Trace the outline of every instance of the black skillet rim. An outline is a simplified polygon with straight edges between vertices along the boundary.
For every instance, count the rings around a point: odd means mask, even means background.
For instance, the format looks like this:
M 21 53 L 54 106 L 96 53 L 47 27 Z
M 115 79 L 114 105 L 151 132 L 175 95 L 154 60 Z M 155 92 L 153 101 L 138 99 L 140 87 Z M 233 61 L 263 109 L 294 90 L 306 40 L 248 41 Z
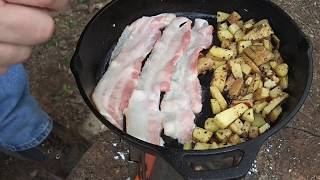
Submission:
M 197 151 L 193 150 L 185 151 L 181 149 L 166 147 L 157 146 L 138 139 L 130 135 L 125 133 L 114 126 L 110 123 L 96 110 L 94 106 L 91 102 L 86 94 L 82 85 L 80 79 L 76 66 L 76 62 L 79 57 L 79 50 L 82 43 L 82 40 L 88 29 L 94 20 L 108 8 L 120 0 L 114 0 L 108 4 L 97 13 L 95 15 L 89 22 L 84 29 L 81 35 L 77 44 L 75 52 L 70 63 L 70 67 L 81 95 L 86 103 L 94 114 L 98 117 L 101 122 L 122 138 L 127 140 L 138 148 L 144 151 L 162 156 L 169 151 L 173 153 L 182 153 L 185 155 L 191 154 L 194 155 L 206 155 L 223 153 L 233 151 L 239 149 L 244 149 L 247 145 L 259 149 L 262 144 L 270 137 L 277 132 L 287 124 L 296 114 L 304 103 L 308 95 L 309 91 L 311 87 L 313 74 L 313 47 L 311 41 L 299 27 L 295 21 L 283 10 L 274 3 L 268 0 L 262 0 L 276 10 L 280 12 L 289 19 L 294 26 L 307 43 L 308 47 L 307 51 L 309 63 L 308 70 L 308 80 L 302 96 L 300 97 L 298 102 L 295 106 L 294 110 L 292 111 L 272 128 L 265 133 L 254 139 L 241 144 L 223 148 L 211 150 Z

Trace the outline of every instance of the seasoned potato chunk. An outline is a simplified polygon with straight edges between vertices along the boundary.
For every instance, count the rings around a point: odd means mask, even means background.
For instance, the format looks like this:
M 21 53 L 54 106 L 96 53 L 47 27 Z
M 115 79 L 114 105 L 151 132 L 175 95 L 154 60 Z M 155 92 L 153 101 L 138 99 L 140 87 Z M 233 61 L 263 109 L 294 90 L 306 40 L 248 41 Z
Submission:
M 260 21 L 254 25 L 254 28 L 245 35 L 243 39 L 246 40 L 257 40 L 266 38 L 274 33 L 268 22 L 268 20 L 262 20 Z
M 231 67 L 231 71 L 234 77 L 237 78 L 243 78 L 242 70 L 241 67 L 240 63 L 236 62 L 238 61 L 233 60 L 229 60 L 229 66 Z
M 217 34 L 218 35 L 218 39 L 221 41 L 226 40 L 232 40 L 233 39 L 233 35 L 227 30 L 219 30 Z
M 222 130 L 218 130 L 216 133 L 216 137 L 219 141 L 223 143 L 227 142 L 228 138 L 232 135 L 232 131 L 229 129 L 224 129 Z
M 213 118 L 208 118 L 205 122 L 205 126 L 204 124 L 205 129 L 211 131 L 211 132 L 215 132 L 220 129 L 219 128 L 216 124 L 215 121 L 215 119 Z
M 256 90 L 254 94 L 254 100 L 261 100 L 266 98 L 269 97 L 269 89 L 265 88 L 260 88 Z
M 256 127 L 260 127 L 264 125 L 266 122 L 264 118 L 263 118 L 261 114 L 254 114 L 254 123 L 253 121 L 251 125 Z
M 287 98 L 288 98 L 289 95 L 286 93 L 282 93 L 284 94 L 270 101 L 268 105 L 265 107 L 264 108 L 262 113 L 264 116 L 267 115 L 277 106 Z
M 271 90 L 270 89 L 270 93 L 269 93 L 271 98 L 275 98 L 281 95 L 283 92 L 280 86 L 277 86 Z
M 252 69 L 249 65 L 245 63 L 241 63 L 241 68 L 242 72 L 246 75 L 249 75 L 250 74 Z
M 192 148 L 192 143 L 190 142 L 186 143 L 185 143 L 183 147 L 184 150 L 191 150 Z
M 225 99 L 224 98 L 221 93 L 216 86 L 211 86 L 210 89 L 212 97 L 214 97 L 218 102 L 220 106 L 221 111 L 225 110 L 227 107 L 227 103 Z
M 234 33 L 234 38 L 236 42 L 238 42 L 242 40 L 245 34 L 244 33 L 240 28 L 239 30 Z
M 232 124 L 230 124 L 229 128 L 232 132 L 238 134 L 236 135 L 241 135 L 243 132 L 242 127 L 243 129 L 243 122 L 239 119 L 235 120 Z
M 215 142 L 214 142 L 210 144 L 210 148 L 208 149 L 215 149 L 219 148 L 219 145 Z
M 270 128 L 270 124 L 267 123 L 265 124 L 259 128 L 259 134 L 262 134 L 263 133 Z
M 241 56 L 245 63 L 249 65 L 252 69 L 252 71 L 256 73 L 261 74 L 261 72 L 257 65 L 244 53 L 243 52 Z
M 240 93 L 240 91 L 244 83 L 242 78 L 238 79 L 236 79 L 232 85 L 229 90 L 229 94 L 231 98 L 236 99 Z
M 248 137 L 249 130 L 251 126 L 251 123 L 247 121 L 245 121 L 243 125 L 242 131 L 244 132 L 241 134 L 241 137 L 246 138 Z
M 201 57 L 203 58 L 200 58 L 197 66 L 198 74 L 203 74 L 209 70 L 211 70 L 214 62 L 213 61 L 211 58 L 205 57 Z
M 254 138 L 255 138 L 259 135 L 259 131 L 258 127 L 252 126 L 249 128 L 249 138 L 253 139 Z
M 235 145 L 240 143 L 240 136 L 238 134 L 235 134 L 231 135 L 228 141 L 230 141 L 228 142 Z
M 279 86 L 283 89 L 287 89 L 288 87 L 288 76 L 285 76 L 280 79 Z
M 206 150 L 210 149 L 210 144 L 206 143 L 197 142 L 195 145 L 194 150 Z
M 224 88 L 227 76 L 227 66 L 225 65 L 223 65 L 219 67 L 214 71 L 214 76 L 211 83 L 211 86 L 214 86 L 218 88 L 220 92 L 222 92 Z
M 228 60 L 232 58 L 233 56 L 233 52 L 231 50 L 225 49 L 215 46 L 213 46 L 210 50 L 209 52 L 211 55 L 219 58 Z
M 225 22 L 223 23 L 222 23 L 218 25 L 218 29 L 219 31 L 224 30 L 228 30 L 228 26 L 226 22 Z
M 233 11 L 229 16 L 227 19 L 227 21 L 231 24 L 235 23 L 241 19 L 241 18 L 240 14 L 235 11 Z
M 253 108 L 256 113 L 260 113 L 263 109 L 265 107 L 268 105 L 268 102 L 264 101 L 262 102 L 258 102 L 258 101 L 254 104 Z
M 282 112 L 282 107 L 279 105 L 273 109 L 268 116 L 271 122 L 276 122 L 278 118 Z
M 238 44 L 238 51 L 240 55 L 243 51 L 245 49 L 251 46 L 252 45 L 252 41 L 240 41 Z
M 194 140 L 198 142 L 200 142 L 204 143 L 208 142 L 213 134 L 213 133 L 207 130 L 197 127 L 195 128 L 194 129 L 192 135 Z
M 242 116 L 241 115 L 241 119 L 249 122 L 253 122 L 254 120 L 254 113 L 253 108 L 249 108 L 251 109 L 246 110 Z
M 285 76 L 288 74 L 288 65 L 285 63 L 281 63 L 283 64 L 279 64 L 275 69 L 276 74 L 280 77 L 284 77 Z
M 219 103 L 217 99 L 211 99 L 211 107 L 213 114 L 217 114 L 222 111 L 221 110 Z
M 218 126 L 222 129 L 226 128 L 227 127 L 233 122 L 237 119 L 248 109 L 249 109 L 248 106 L 242 103 L 225 110 L 221 112 L 215 116 L 216 121 L 215 121 Z
M 230 14 L 224 12 L 218 11 L 217 14 L 217 22 L 220 23 L 226 21 Z
M 239 29 L 240 31 L 240 27 L 236 24 L 238 23 L 235 23 L 231 24 L 228 28 L 229 32 L 233 34 L 234 35 Z

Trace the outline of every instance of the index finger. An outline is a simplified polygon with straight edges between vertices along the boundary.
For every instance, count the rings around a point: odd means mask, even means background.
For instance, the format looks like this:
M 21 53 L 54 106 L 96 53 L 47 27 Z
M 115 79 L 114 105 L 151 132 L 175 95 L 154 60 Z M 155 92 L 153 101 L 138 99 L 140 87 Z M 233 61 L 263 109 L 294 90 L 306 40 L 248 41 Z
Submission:
M 69 1 L 70 0 L 8 0 L 5 2 L 11 3 L 24 5 L 36 7 L 45 8 L 52 10 L 57 10 L 55 11 L 63 10 L 68 5 Z

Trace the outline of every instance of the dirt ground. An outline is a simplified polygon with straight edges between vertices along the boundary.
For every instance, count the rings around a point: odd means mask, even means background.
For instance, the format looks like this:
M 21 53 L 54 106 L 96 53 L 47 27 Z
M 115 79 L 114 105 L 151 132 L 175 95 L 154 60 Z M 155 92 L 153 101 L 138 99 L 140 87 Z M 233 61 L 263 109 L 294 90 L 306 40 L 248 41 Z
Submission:
M 294 19 L 313 42 L 315 63 L 313 85 L 309 96 L 304 106 L 291 123 L 264 144 L 246 179 L 320 179 L 320 123 L 319 119 L 320 113 L 320 36 L 320 10 L 320 0 L 301 0 L 297 1 L 281 0 L 273 0 Z M 69 62 L 80 34 L 84 26 L 97 10 L 105 5 L 110 0 L 74 0 L 70 9 L 55 18 L 57 30 L 53 38 L 47 43 L 36 48 L 31 59 L 25 64 L 29 73 L 32 93 L 53 119 L 74 134 L 79 134 L 79 129 L 83 129 L 84 124 L 90 129 L 103 129 L 99 123 L 94 124 L 95 120 L 89 113 L 77 90 L 71 73 L 69 69 Z M 47 165 L 18 160 L 12 158 L 0 159 L 0 180 L 18 180 L 67 179 L 71 180 L 116 179 L 124 179 L 128 176 L 127 145 L 121 141 L 117 136 L 107 130 L 98 138 L 89 138 L 88 146 L 77 146 L 77 136 L 69 136 L 69 134 L 62 134 L 68 141 L 71 151 L 67 158 L 52 159 Z M 80 131 L 81 135 L 90 136 L 85 132 Z

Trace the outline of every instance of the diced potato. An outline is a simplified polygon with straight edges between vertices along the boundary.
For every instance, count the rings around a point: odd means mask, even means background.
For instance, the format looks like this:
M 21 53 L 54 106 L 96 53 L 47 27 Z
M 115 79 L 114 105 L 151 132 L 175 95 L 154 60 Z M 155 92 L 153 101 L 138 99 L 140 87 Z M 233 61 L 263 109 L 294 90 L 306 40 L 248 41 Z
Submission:
M 221 47 L 225 49 L 229 49 L 231 45 L 231 43 L 232 43 L 230 39 L 225 39 L 221 41 Z
M 233 11 L 229 16 L 227 19 L 230 24 L 231 24 L 235 23 L 241 19 L 241 17 L 237 12 Z
M 238 79 L 236 79 L 230 88 L 228 92 L 231 98 L 236 99 L 240 93 L 240 91 L 242 87 L 244 82 L 242 78 Z
M 280 47 L 280 40 L 277 36 L 273 34 L 271 37 L 272 37 L 272 41 L 273 41 L 276 49 L 279 49 Z
M 235 134 L 231 135 L 231 136 L 228 141 L 232 144 L 234 144 L 235 145 L 240 143 L 240 136 L 238 134 Z
M 210 90 L 212 97 L 214 97 L 218 102 L 220 106 L 221 111 L 225 110 L 227 107 L 227 103 L 226 101 L 219 90 L 216 86 L 212 86 L 211 85 Z
M 223 111 L 216 115 L 215 118 L 216 119 L 215 123 L 222 129 L 226 128 L 227 127 L 233 122 L 237 119 L 248 109 L 249 109 L 248 106 L 242 103 L 240 104 L 239 104 Z
M 252 69 L 249 65 L 245 63 L 241 63 L 241 68 L 243 73 L 247 75 L 249 75 L 250 74 Z
M 272 69 L 275 70 L 275 69 L 278 65 L 279 64 L 275 61 L 273 60 L 269 62 Z
M 253 139 L 254 138 L 255 138 L 259 135 L 259 131 L 258 127 L 252 126 L 249 128 L 249 138 Z
M 245 96 L 240 99 L 242 100 L 249 100 L 253 99 L 253 93 L 250 93 Z
M 208 149 L 215 149 L 219 148 L 219 145 L 215 142 L 214 142 L 210 144 L 210 148 Z
M 226 21 L 230 14 L 224 12 L 218 11 L 217 14 L 217 22 L 220 23 Z
M 255 74 L 255 76 L 253 80 L 253 81 L 248 88 L 248 93 L 253 93 L 260 87 L 260 83 L 261 81 L 260 76 L 259 74 Z
M 213 56 L 224 59 L 228 60 L 231 59 L 232 55 L 233 57 L 233 52 L 231 50 L 225 49 L 215 46 L 214 46 L 210 49 L 209 53 Z
M 246 100 L 239 100 L 235 99 L 237 100 L 232 100 L 232 101 L 231 105 L 234 106 L 238 104 L 244 103 L 245 104 L 249 107 L 253 107 L 253 100 L 252 99 Z
M 253 108 L 249 108 L 251 109 L 246 110 L 242 116 L 241 115 L 241 119 L 249 122 L 253 122 L 254 120 L 254 113 Z
M 228 49 L 232 51 L 233 53 L 233 54 L 232 58 L 236 58 L 237 54 L 237 43 L 236 42 L 232 42 L 229 47 Z
M 288 73 L 288 65 L 285 63 L 281 63 L 283 64 L 279 64 L 276 68 L 275 71 L 278 76 L 283 77 L 287 75 Z
M 206 150 L 210 149 L 210 144 L 206 143 L 197 142 L 195 145 L 194 150 Z
M 224 90 L 227 91 L 230 89 L 235 80 L 234 76 L 231 74 L 230 74 L 227 79 L 225 85 Z
M 287 89 L 288 87 L 288 76 L 285 76 L 280 79 L 279 86 L 283 89 Z
M 213 64 L 211 68 L 214 70 L 218 69 L 217 68 L 226 64 L 226 61 L 213 61 Z
M 268 89 L 270 89 L 276 86 L 277 84 L 277 83 L 269 79 L 266 79 L 263 86 Z
M 282 64 L 284 62 L 281 56 L 279 51 L 278 50 L 274 50 L 273 52 L 275 56 L 274 59 L 277 63 L 278 64 Z
M 254 120 L 251 125 L 255 127 L 259 127 L 263 126 L 266 122 L 262 115 L 260 113 L 258 114 L 254 114 Z
M 227 23 L 223 23 L 219 25 L 218 28 L 219 31 L 224 30 L 228 30 L 228 26 Z
M 214 76 L 211 83 L 211 86 L 214 86 L 218 88 L 220 92 L 222 92 L 225 85 L 226 80 L 227 76 L 227 66 L 225 65 L 223 65 L 219 67 L 214 71 Z
M 261 102 L 260 102 L 256 101 L 259 103 L 254 104 L 253 108 L 256 113 L 260 113 L 263 109 L 265 107 L 268 105 L 268 102 L 265 101 Z
M 252 76 L 248 76 L 245 82 L 245 85 L 249 86 L 253 81 L 253 77 Z
M 207 71 L 212 69 L 213 63 L 214 63 L 212 59 L 207 57 L 203 57 L 201 58 L 200 58 L 197 66 L 198 74 L 205 74 Z
M 268 116 L 271 122 L 276 122 L 279 116 L 282 112 L 282 107 L 279 105 L 273 109 Z
M 274 54 L 262 46 L 258 46 L 254 45 L 249 48 L 246 48 L 244 51 L 244 52 L 248 57 L 254 61 L 257 66 L 259 66 L 263 64 L 268 62 L 269 61 L 274 58 Z
M 233 39 L 233 35 L 227 30 L 220 30 L 217 32 L 218 38 L 220 41 L 227 40 L 232 40 Z
M 252 44 L 252 42 L 250 41 L 242 41 L 238 42 L 238 51 L 240 55 L 243 51 L 245 49 L 251 46 Z
M 244 31 L 247 32 L 247 31 L 252 29 L 254 24 L 255 24 L 255 21 L 253 19 L 249 19 L 251 20 L 246 21 L 243 26 Z
M 243 78 L 243 77 L 242 71 L 240 63 L 237 63 L 237 62 L 233 60 L 229 60 L 229 66 L 231 67 L 231 71 L 234 77 L 237 78 Z
M 276 98 L 275 98 L 269 102 L 269 103 L 263 110 L 262 114 L 263 116 L 267 115 L 277 106 L 281 103 L 287 98 L 290 96 L 286 93 L 283 93 L 282 95 Z
M 243 52 L 241 56 L 245 63 L 249 65 L 252 69 L 252 71 L 256 73 L 261 74 L 261 72 L 257 65 L 244 53 Z M 246 49 L 248 49 L 247 47 Z
M 265 88 L 261 88 L 257 89 L 254 93 L 254 100 L 259 100 L 269 97 L 269 89 Z
M 218 100 L 217 102 L 217 99 L 211 99 L 211 107 L 213 114 L 217 114 L 222 111 L 221 110 Z
M 206 143 L 207 142 L 210 140 L 213 134 L 213 133 L 207 130 L 203 129 L 199 127 L 195 127 L 197 128 L 194 128 L 192 135 L 194 140 L 198 142 Z
M 212 131 L 210 132 L 215 132 L 220 129 L 219 128 L 216 124 L 215 121 L 215 120 L 214 118 L 208 118 L 205 122 L 204 128 L 207 130 Z
M 283 91 L 282 90 L 280 86 L 277 86 L 271 90 L 270 89 L 270 93 L 269 93 L 271 98 L 273 98 L 273 99 L 281 95 Z
M 251 126 L 251 123 L 247 121 L 245 121 L 243 125 L 243 129 L 242 127 L 243 133 L 242 132 L 241 137 L 246 138 L 248 137 L 249 130 Z
M 238 134 L 236 135 L 241 135 L 243 132 L 242 127 L 243 129 L 243 122 L 239 119 L 235 120 L 232 124 L 230 124 L 229 128 L 232 132 Z
M 231 24 L 228 28 L 229 32 L 234 35 L 239 29 L 240 31 L 240 27 L 235 23 Z
M 238 42 L 242 40 L 245 35 L 243 31 L 240 29 L 234 33 L 234 37 L 236 42 Z
M 243 29 L 244 23 L 241 19 L 240 21 L 237 21 L 236 24 L 241 28 L 239 29 Z
M 184 150 L 191 150 L 192 148 L 192 143 L 190 142 L 186 143 L 185 143 L 183 147 Z
M 260 21 L 254 25 L 254 29 L 250 30 L 244 37 L 243 39 L 246 40 L 256 40 L 263 39 L 273 34 L 275 34 L 274 33 L 268 22 L 268 20 L 263 20 L 261 21 Z
M 262 134 L 263 133 L 270 128 L 270 124 L 267 123 L 265 124 L 259 128 L 259 134 Z
M 218 130 L 216 133 L 216 137 L 219 141 L 223 143 L 227 142 L 228 138 L 232 135 L 232 133 L 230 129 L 224 129 L 222 130 Z
M 263 42 L 264 47 L 269 51 L 272 51 L 273 47 L 270 40 L 264 39 Z

